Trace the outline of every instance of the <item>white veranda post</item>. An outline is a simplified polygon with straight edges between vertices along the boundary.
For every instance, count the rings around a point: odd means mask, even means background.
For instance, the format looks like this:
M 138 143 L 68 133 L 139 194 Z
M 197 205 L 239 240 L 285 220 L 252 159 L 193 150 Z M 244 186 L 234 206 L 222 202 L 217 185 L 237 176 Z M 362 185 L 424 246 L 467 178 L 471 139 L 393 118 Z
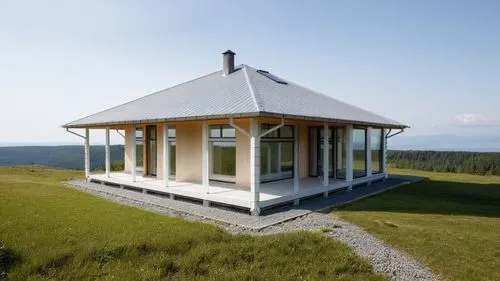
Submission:
M 297 124 L 294 128 L 294 164 L 293 168 L 294 178 L 294 195 L 298 195 L 299 193 L 300 184 L 299 165 L 299 127 Z M 297 198 L 294 202 L 296 206 L 299 202 Z
M 204 120 L 202 127 L 202 183 L 205 189 L 205 191 L 208 195 L 209 191 L 209 153 L 208 132 L 208 123 Z
M 252 215 L 259 215 L 260 211 L 259 201 L 260 199 L 260 142 L 259 131 L 258 120 L 254 118 L 251 119 L 250 138 L 250 178 L 251 200 L 251 210 Z
M 346 128 L 345 132 L 346 150 L 346 181 L 348 182 L 352 182 L 353 178 L 353 129 L 352 125 L 347 125 Z M 352 185 L 351 187 L 350 185 L 349 190 L 352 189 Z
M 133 128 L 132 133 L 131 140 L 132 138 L 131 147 L 132 145 L 131 154 L 131 163 L 132 161 L 131 170 L 132 178 L 133 182 L 136 182 L 136 178 L 137 168 L 136 169 L 137 163 L 137 159 L 136 161 L 137 154 L 136 135 L 136 128 Z
M 84 161 L 85 175 L 87 181 L 90 175 L 90 141 L 89 139 L 90 137 L 88 128 L 86 128 L 85 131 L 84 151 Z
M 382 129 L 382 171 L 386 178 L 388 177 L 387 170 L 387 161 L 386 163 L 387 157 L 387 129 Z
M 164 122 L 163 129 L 163 176 L 164 186 L 167 187 L 169 186 L 170 164 L 169 157 L 170 149 L 168 137 L 168 124 Z
M 109 128 L 106 128 L 105 131 L 105 163 L 106 175 L 108 179 L 110 176 L 110 137 L 110 133 Z
M 329 184 L 329 127 L 327 123 L 325 123 L 323 127 L 323 159 L 322 163 L 323 165 L 323 186 L 328 186 Z

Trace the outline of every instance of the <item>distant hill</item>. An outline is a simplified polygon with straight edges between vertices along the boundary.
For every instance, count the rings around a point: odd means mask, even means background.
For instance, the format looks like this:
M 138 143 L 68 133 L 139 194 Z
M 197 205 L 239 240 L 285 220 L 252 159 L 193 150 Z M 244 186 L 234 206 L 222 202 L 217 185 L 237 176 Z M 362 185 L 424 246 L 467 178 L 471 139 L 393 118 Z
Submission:
M 395 167 L 436 171 L 467 173 L 485 175 L 500 175 L 500 153 L 496 152 L 471 152 L 449 151 L 426 151 L 422 149 L 415 151 L 402 151 L 392 150 L 394 146 L 390 146 L 391 149 L 388 153 L 388 163 Z M 35 164 L 70 169 L 84 170 L 84 147 L 80 145 L 69 145 L 67 146 L 24 146 L 0 147 L 0 166 L 11 165 L 31 165 Z M 104 146 L 101 145 L 91 146 L 91 170 L 99 169 L 103 170 L 105 166 Z M 123 145 L 111 145 L 111 155 L 112 169 L 123 169 L 124 151 Z
M 22 146 L 0 147 L 0 165 L 29 165 L 34 164 L 45 165 L 62 168 L 73 169 L 84 169 L 84 147 L 76 145 L 70 145 L 66 146 Z M 91 164 L 91 169 L 103 169 L 105 165 L 105 155 L 104 146 L 91 146 L 91 154 L 90 158 Z M 123 145 L 112 145 L 110 153 L 111 157 L 111 162 L 120 161 L 124 161 L 124 149 Z

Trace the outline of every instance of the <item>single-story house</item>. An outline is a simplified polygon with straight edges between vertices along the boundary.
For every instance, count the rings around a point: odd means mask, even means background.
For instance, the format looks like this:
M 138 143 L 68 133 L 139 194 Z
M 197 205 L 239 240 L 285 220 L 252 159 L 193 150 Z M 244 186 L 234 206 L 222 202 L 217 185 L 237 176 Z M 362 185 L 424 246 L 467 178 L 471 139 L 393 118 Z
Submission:
M 204 205 L 217 204 L 247 209 L 251 214 L 258 215 L 261 209 L 287 203 L 299 204 L 301 199 L 318 195 L 328 196 L 333 191 L 384 179 L 386 175 L 386 141 L 391 129 L 405 130 L 406 125 L 338 100 L 296 84 L 272 73 L 245 65 L 234 66 L 235 53 L 229 50 L 223 53 L 223 69 L 63 125 L 69 131 L 74 128 L 85 129 L 85 177 L 90 181 L 165 194 L 175 198 L 187 198 L 201 201 Z M 89 148 L 89 129 L 104 129 L 106 133 L 106 172 L 101 174 L 90 173 Z M 123 172 L 110 172 L 109 139 L 110 130 L 124 130 L 125 165 Z

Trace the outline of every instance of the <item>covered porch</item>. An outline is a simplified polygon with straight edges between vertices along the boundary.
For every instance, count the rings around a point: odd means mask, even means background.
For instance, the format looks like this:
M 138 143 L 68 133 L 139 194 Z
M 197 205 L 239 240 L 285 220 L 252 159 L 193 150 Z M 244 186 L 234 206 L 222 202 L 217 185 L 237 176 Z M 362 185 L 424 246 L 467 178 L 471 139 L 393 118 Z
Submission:
M 91 128 L 105 130 L 105 173 L 97 173 L 90 170 L 90 157 L 89 128 L 85 128 L 85 171 L 87 180 L 99 183 L 151 193 L 167 195 L 174 199 L 185 199 L 202 202 L 206 207 L 215 204 L 231 206 L 249 210 L 251 214 L 259 215 L 261 209 L 288 203 L 299 204 L 300 199 L 321 195 L 325 196 L 339 189 L 350 189 L 355 185 L 367 184 L 386 178 L 385 156 L 387 132 L 384 128 L 346 124 L 278 118 L 255 118 L 201 120 L 137 124 Z M 111 130 L 123 130 L 125 156 L 124 171 L 111 171 L 109 134 Z
M 106 174 L 93 174 L 89 176 L 89 181 L 121 188 L 131 189 L 145 193 L 158 194 L 168 196 L 172 199 L 186 199 L 192 201 L 198 201 L 207 206 L 213 204 L 234 207 L 246 210 L 251 210 L 252 206 L 250 187 L 243 187 L 230 183 L 214 181 L 209 182 L 208 193 L 206 187 L 200 182 L 185 182 L 170 180 L 168 186 L 164 186 L 164 181 L 155 177 L 145 176 L 136 176 L 135 181 L 130 173 L 120 172 L 111 172 L 109 176 Z M 328 186 L 324 186 L 321 178 L 306 177 L 300 179 L 298 193 L 294 192 L 294 184 L 292 179 L 263 183 L 260 186 L 260 197 L 259 204 L 262 209 L 284 204 L 291 203 L 297 204 L 301 199 L 317 196 L 328 196 L 329 193 L 349 188 L 354 185 L 359 185 L 369 183 L 383 179 L 385 177 L 381 174 L 365 178 L 360 178 L 356 179 L 352 182 L 347 182 L 343 180 L 331 180 Z

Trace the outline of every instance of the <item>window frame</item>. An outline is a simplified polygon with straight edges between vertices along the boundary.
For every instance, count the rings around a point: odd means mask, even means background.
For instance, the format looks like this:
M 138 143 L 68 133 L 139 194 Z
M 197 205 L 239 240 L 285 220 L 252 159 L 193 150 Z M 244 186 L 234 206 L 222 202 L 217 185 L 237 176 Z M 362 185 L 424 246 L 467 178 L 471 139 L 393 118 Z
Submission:
M 171 179 L 175 180 L 176 176 L 177 165 L 176 161 L 177 155 L 176 133 L 176 126 L 168 126 L 167 129 L 167 136 L 168 148 L 170 149 L 175 146 L 175 159 L 173 159 L 175 164 L 175 172 L 172 172 L 172 168 L 171 159 L 168 160 L 170 164 L 169 167 L 169 173 L 168 178 Z M 169 158 L 173 156 L 170 150 L 169 153 Z
M 384 136 L 384 132 L 383 128 L 377 128 L 371 128 L 372 131 L 370 135 L 373 136 L 373 130 L 379 130 L 380 132 L 380 136 L 379 155 L 379 171 L 375 172 L 373 169 L 373 165 L 372 165 L 373 161 L 373 158 L 372 160 L 370 164 L 372 167 L 372 175 L 375 175 L 383 173 L 383 146 Z M 372 155 L 371 156 L 372 159 L 373 157 L 373 150 L 371 150 Z M 370 141 L 370 146 L 371 144 L 371 139 Z
M 298 164 L 295 161 L 295 133 L 296 127 L 295 125 L 287 124 L 281 128 L 272 132 L 271 135 L 266 135 L 261 138 L 260 145 L 260 156 L 262 162 L 262 150 L 265 143 L 278 143 L 278 172 L 274 173 L 271 173 L 270 162 L 268 155 L 268 173 L 264 175 L 262 173 L 262 164 L 260 171 L 260 182 L 263 183 L 285 180 L 294 178 L 294 166 Z M 282 143 L 286 143 L 292 143 L 292 161 L 293 163 L 291 171 L 282 172 L 281 157 Z M 259 127 L 261 133 L 266 131 L 278 125 L 277 124 L 267 123 L 261 123 Z M 282 136 L 282 128 L 286 127 L 291 129 L 291 137 L 286 137 Z
M 367 176 L 368 172 L 367 154 L 368 136 L 367 132 L 368 128 L 364 127 L 353 127 L 353 133 L 352 131 L 353 141 L 353 148 L 352 146 L 353 154 L 353 159 L 352 163 L 353 167 L 352 166 L 353 174 L 352 172 L 353 179 L 358 178 L 362 178 Z M 364 131 L 364 175 L 360 176 L 356 176 L 354 166 L 355 159 L 354 158 L 354 150 L 355 152 L 354 145 L 354 130 L 360 130 Z
M 213 164 L 214 158 L 214 143 L 219 142 L 232 143 L 231 147 L 233 147 L 236 151 L 236 137 L 237 133 L 235 128 L 227 124 L 213 124 L 209 126 L 208 132 L 209 152 L 209 180 L 224 182 L 232 183 L 236 182 L 237 167 L 236 162 L 236 154 L 234 164 L 235 175 L 233 176 L 218 174 L 214 174 L 213 170 L 214 166 Z M 233 129 L 235 133 L 234 132 L 234 137 L 225 137 L 223 134 L 223 129 Z M 219 137 L 212 137 L 211 135 L 212 129 L 219 129 Z
M 146 140 L 146 136 L 145 134 L 147 133 L 145 127 L 141 126 L 137 126 L 139 127 L 135 127 L 134 138 L 135 138 L 135 142 L 136 158 L 136 164 L 135 162 L 136 169 L 136 173 L 144 173 L 145 169 L 145 158 Z M 137 146 L 142 143 L 142 149 L 140 150 L 142 161 L 142 165 L 138 165 L 137 161 L 139 158 Z M 138 138 L 137 134 L 139 131 L 143 134 L 139 137 Z

